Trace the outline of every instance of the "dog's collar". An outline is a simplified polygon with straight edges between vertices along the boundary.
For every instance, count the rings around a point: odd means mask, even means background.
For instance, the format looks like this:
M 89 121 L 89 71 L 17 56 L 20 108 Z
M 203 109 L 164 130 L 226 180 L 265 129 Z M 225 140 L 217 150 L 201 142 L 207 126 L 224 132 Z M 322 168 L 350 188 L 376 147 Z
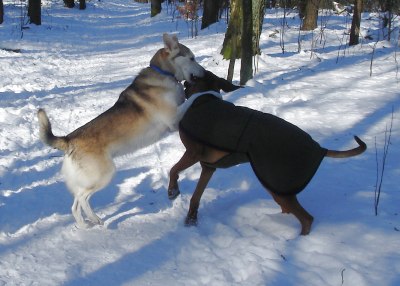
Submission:
M 155 71 L 163 75 L 170 76 L 174 78 L 176 81 L 175 75 L 172 73 L 168 71 L 166 71 L 154 65 L 150 65 L 150 69 L 151 68 Z
M 190 98 L 195 97 L 193 98 L 197 98 L 203 95 L 212 95 L 220 99 L 222 99 L 222 95 L 219 93 L 215 91 L 211 90 L 207 91 L 206 91 L 192 94 Z

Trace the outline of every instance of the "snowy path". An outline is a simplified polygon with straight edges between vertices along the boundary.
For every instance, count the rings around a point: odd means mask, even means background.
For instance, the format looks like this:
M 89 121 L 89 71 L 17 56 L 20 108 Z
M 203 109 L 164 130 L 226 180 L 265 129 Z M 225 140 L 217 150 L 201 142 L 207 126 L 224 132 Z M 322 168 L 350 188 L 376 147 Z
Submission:
M 42 27 L 30 26 L 21 39 L 16 18 L 20 10 L 6 0 L 6 21 L 0 28 L 0 48 L 19 48 L 21 54 L 0 50 L 0 285 L 280 285 L 349 285 L 353 286 L 400 285 L 400 235 L 399 210 L 400 103 L 398 65 L 395 60 L 396 50 L 393 44 L 378 42 L 373 69 L 373 77 L 369 77 L 371 49 L 368 43 L 350 49 L 337 61 L 338 29 L 345 21 L 340 17 L 333 17 L 326 31 L 328 45 L 311 54 L 307 37 L 304 41 L 304 51 L 297 53 L 297 29 L 291 28 L 286 33 L 287 53 L 281 54 L 279 39 L 268 36 L 276 27 L 278 12 L 271 12 L 266 15 L 261 44 L 262 54 L 259 58 L 259 73 L 245 88 L 223 96 L 230 101 L 277 115 L 302 127 L 327 148 L 341 149 L 354 146 L 353 135 L 357 134 L 367 142 L 369 149 L 361 157 L 345 160 L 325 159 L 314 179 L 299 198 L 316 219 L 310 236 L 298 237 L 300 228 L 294 217 L 283 214 L 258 182 L 248 164 L 216 172 L 202 200 L 197 228 L 185 228 L 183 222 L 200 169 L 196 166 L 184 172 L 180 180 L 182 196 L 173 202 L 167 200 L 166 190 L 168 170 L 179 158 L 184 150 L 177 133 L 169 134 L 158 143 L 116 160 L 119 170 L 109 186 L 95 195 L 91 202 L 95 210 L 105 222 L 104 226 L 86 230 L 76 229 L 70 210 L 72 199 L 60 177 L 61 153 L 44 146 L 38 139 L 36 112 L 39 107 L 46 108 L 53 123 L 54 132 L 61 135 L 70 132 L 110 107 L 124 88 L 131 82 L 140 69 L 147 66 L 152 55 L 160 46 L 163 32 L 177 32 L 181 42 L 190 47 L 201 64 L 221 76 L 225 76 L 228 64 L 219 54 L 226 26 L 222 22 L 200 33 L 196 39 L 187 38 L 188 28 L 183 20 L 174 21 L 165 12 L 152 20 L 149 16 L 150 6 L 121 0 L 88 2 L 88 10 L 64 9 L 60 1 L 42 1 L 45 10 Z M 376 175 L 375 137 L 379 151 L 383 146 L 385 127 L 389 124 L 392 108 L 394 112 L 392 137 L 381 199 L 379 216 L 374 217 L 373 206 Z M 364 21 L 364 30 L 376 23 Z M 237 81 L 239 72 L 238 66 L 234 75 Z

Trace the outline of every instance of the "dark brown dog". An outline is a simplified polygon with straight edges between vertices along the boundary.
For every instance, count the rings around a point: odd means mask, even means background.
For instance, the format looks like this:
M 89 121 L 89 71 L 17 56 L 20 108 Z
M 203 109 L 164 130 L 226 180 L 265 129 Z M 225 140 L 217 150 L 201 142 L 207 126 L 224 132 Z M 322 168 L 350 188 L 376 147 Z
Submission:
M 268 190 L 274 199 L 280 206 L 283 213 L 292 213 L 301 223 L 301 234 L 306 236 L 310 232 L 313 218 L 298 202 L 296 195 L 303 190 L 315 173 L 324 157 L 343 158 L 354 156 L 363 153 L 366 149 L 366 144 L 355 136 L 356 142 L 360 145 L 353 149 L 345 151 L 334 151 L 323 148 L 305 132 L 297 127 L 275 116 L 246 108 L 233 105 L 218 98 L 221 89 L 227 92 L 240 88 L 234 85 L 206 70 L 204 78 L 195 78 L 192 83 L 185 83 L 185 93 L 187 98 L 197 93 L 205 93 L 195 100 L 181 121 L 179 128 L 180 139 L 186 148 L 184 155 L 170 170 L 170 180 L 168 190 L 168 195 L 171 200 L 179 196 L 178 178 L 180 172 L 200 161 L 202 168 L 200 177 L 190 202 L 190 207 L 185 221 L 185 225 L 197 225 L 197 214 L 201 197 L 216 168 L 225 168 L 249 161 L 259 180 Z

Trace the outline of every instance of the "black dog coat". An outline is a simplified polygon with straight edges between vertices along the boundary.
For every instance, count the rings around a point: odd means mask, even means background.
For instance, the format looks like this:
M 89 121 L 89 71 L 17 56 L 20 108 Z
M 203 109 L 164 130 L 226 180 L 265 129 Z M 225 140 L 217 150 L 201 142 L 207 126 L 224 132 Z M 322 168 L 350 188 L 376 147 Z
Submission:
M 267 189 L 279 195 L 293 195 L 302 191 L 313 177 L 328 149 L 323 148 L 305 132 L 296 126 L 278 117 L 244 107 L 236 106 L 232 103 L 220 99 L 210 94 L 205 94 L 195 100 L 182 119 L 179 127 L 191 138 L 209 146 L 233 153 L 212 164 L 215 167 L 227 167 L 249 161 L 257 177 Z

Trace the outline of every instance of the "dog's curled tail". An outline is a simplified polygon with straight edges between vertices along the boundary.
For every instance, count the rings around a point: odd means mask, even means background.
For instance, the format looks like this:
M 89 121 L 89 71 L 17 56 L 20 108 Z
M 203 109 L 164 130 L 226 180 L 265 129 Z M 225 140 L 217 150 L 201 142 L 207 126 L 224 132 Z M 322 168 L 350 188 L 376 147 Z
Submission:
M 60 150 L 65 151 L 68 149 L 68 143 L 65 137 L 58 137 L 56 136 L 52 133 L 51 124 L 48 117 L 46 113 L 43 109 L 39 109 L 37 115 L 38 115 L 39 127 L 39 131 L 40 139 L 46 144 L 52 147 Z
M 326 156 L 326 157 L 337 158 L 344 158 L 356 156 L 364 152 L 367 148 L 367 147 L 366 143 L 362 141 L 359 137 L 355 136 L 354 137 L 355 141 L 359 144 L 359 146 L 355 148 L 349 150 L 343 151 L 328 150 Z

